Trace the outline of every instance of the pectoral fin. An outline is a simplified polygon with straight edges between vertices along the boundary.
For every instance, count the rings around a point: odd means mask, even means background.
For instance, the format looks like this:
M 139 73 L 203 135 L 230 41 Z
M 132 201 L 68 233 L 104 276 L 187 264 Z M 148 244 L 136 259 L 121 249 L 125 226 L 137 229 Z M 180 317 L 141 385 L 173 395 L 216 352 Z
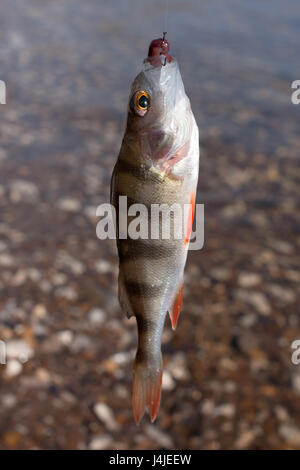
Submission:
M 130 318 L 135 315 L 134 314 L 131 307 L 130 303 L 128 299 L 127 293 L 124 286 L 124 283 L 122 274 L 120 272 L 118 282 L 118 296 L 120 305 L 123 311 L 127 316 L 129 318 Z

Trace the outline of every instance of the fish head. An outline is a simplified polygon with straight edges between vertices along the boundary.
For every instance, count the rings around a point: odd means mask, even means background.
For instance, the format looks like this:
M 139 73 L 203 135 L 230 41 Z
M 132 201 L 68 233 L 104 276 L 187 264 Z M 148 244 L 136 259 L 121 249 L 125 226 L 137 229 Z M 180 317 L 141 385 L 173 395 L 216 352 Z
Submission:
M 149 159 L 154 163 L 166 161 L 173 157 L 189 140 L 191 133 L 193 115 L 191 111 L 190 102 L 186 94 L 177 61 L 169 56 L 169 61 L 163 54 L 157 57 L 145 59 L 141 71 L 132 83 L 129 99 L 126 133 L 130 138 L 140 142 L 144 159 Z

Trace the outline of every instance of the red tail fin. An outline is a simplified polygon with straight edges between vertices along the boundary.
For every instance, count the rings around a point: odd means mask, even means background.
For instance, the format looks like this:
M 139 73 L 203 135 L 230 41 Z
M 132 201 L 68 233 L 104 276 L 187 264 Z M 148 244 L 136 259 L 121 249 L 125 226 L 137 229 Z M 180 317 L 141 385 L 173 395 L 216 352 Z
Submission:
M 135 422 L 138 425 L 144 414 L 145 410 L 147 410 L 151 418 L 152 423 L 156 418 L 159 406 L 161 393 L 162 373 L 161 365 L 159 368 L 148 365 L 150 364 L 135 362 L 133 377 L 133 382 L 132 403 Z
M 183 290 L 184 284 L 182 283 L 179 289 L 174 303 L 172 312 L 169 312 L 169 314 L 172 326 L 172 329 L 175 330 L 177 326 L 178 319 L 182 305 L 183 295 Z

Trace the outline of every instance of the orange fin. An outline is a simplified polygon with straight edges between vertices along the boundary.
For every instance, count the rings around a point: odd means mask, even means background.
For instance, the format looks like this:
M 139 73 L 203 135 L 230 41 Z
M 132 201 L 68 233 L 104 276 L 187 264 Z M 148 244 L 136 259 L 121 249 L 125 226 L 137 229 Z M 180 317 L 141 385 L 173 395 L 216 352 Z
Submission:
M 191 195 L 189 213 L 188 212 L 187 222 L 187 226 L 185 242 L 186 246 L 189 242 L 192 229 L 194 216 L 195 208 L 195 193 L 192 193 Z
M 184 284 L 183 281 L 177 293 L 177 295 L 174 302 L 172 312 L 169 312 L 169 314 L 172 326 L 172 329 L 175 330 L 177 326 L 178 319 L 182 305 L 183 297 L 183 290 Z
M 133 381 L 132 403 L 135 422 L 138 425 L 144 414 L 145 410 L 147 410 L 150 416 L 152 423 L 156 418 L 160 402 L 161 393 L 162 373 L 161 367 L 157 369 L 157 368 L 150 369 L 144 364 L 136 363 L 134 368 Z

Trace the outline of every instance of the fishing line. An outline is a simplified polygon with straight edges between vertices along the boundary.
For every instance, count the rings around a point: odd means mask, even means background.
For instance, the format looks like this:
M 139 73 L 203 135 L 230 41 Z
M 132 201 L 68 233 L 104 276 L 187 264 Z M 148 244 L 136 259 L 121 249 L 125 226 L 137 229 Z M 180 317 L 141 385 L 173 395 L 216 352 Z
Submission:
M 165 0 L 165 12 L 164 23 L 164 27 L 163 31 L 167 32 L 169 30 L 167 29 L 168 23 L 169 6 L 169 0 Z

